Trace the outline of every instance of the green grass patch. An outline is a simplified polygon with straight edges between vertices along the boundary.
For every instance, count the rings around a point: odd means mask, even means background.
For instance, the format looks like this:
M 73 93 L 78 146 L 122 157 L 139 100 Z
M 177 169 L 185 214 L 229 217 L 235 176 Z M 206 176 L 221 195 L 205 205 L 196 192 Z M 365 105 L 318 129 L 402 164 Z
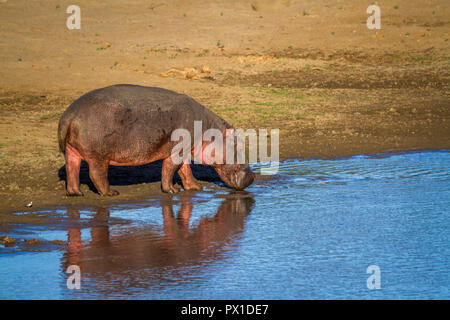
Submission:
M 255 105 L 262 106 L 278 106 L 282 104 L 282 103 L 265 102 L 255 101 L 251 100 L 250 103 Z
M 423 57 L 420 56 L 416 57 L 411 57 L 410 60 L 413 61 L 417 62 L 422 61 L 429 60 L 431 59 L 427 57 Z

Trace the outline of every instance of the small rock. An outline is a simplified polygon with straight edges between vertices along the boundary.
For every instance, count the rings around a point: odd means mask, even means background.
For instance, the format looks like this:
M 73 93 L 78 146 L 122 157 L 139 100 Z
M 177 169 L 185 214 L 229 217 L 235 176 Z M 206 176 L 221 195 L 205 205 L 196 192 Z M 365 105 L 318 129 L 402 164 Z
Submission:
M 202 73 L 208 74 L 212 72 L 211 71 L 209 67 L 205 65 L 203 67 L 202 65 L 201 72 Z
M 1 236 L 3 237 L 0 237 L 0 241 L 5 247 L 10 246 L 14 244 L 15 244 L 15 239 L 10 237 L 5 236 Z
M 32 245 L 34 245 L 38 243 L 39 241 L 40 240 L 36 239 L 32 238 L 34 239 L 26 239 L 24 240 L 27 244 Z
M 52 240 L 51 243 L 59 245 L 67 245 L 67 242 L 62 240 Z

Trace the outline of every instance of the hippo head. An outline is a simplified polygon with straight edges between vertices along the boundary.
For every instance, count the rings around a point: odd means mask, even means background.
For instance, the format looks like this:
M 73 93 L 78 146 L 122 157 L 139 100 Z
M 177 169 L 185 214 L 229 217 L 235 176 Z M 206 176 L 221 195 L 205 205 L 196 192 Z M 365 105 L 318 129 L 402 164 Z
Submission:
M 254 179 L 254 175 L 250 168 L 248 164 L 218 164 L 214 166 L 214 167 L 220 178 L 224 182 L 229 186 L 238 190 L 242 190 L 249 186 L 249 185 L 253 183 Z
M 235 129 L 231 128 L 228 128 L 222 131 L 217 130 L 214 142 L 208 142 L 203 144 L 201 159 L 203 164 L 211 165 L 215 169 L 222 181 L 226 183 L 230 187 L 240 190 L 244 189 L 253 183 L 255 177 L 252 171 L 251 171 L 248 163 L 239 162 L 238 152 L 239 153 L 245 152 L 245 144 L 241 138 L 236 133 Z M 227 154 L 232 154 L 232 160 L 228 162 Z M 231 137 L 232 140 L 231 144 L 226 141 Z M 196 154 L 194 149 L 194 158 Z M 215 143 L 219 141 L 223 143 Z

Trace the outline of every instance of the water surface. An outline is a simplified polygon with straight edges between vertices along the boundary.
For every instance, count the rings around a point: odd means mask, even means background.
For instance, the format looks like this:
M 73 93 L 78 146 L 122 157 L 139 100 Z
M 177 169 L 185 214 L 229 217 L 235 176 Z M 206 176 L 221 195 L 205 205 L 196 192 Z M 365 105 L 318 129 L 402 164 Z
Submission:
M 286 161 L 280 164 L 279 174 L 269 179 L 256 181 L 246 192 L 207 190 L 201 192 L 157 197 L 136 205 L 121 205 L 104 208 L 82 208 L 70 207 L 32 213 L 49 217 L 44 225 L 4 225 L 0 234 L 22 239 L 39 238 L 39 244 L 18 243 L 15 247 L 0 248 L 0 299 L 30 298 L 34 299 L 350 299 L 450 299 L 450 243 L 449 238 L 450 176 L 449 172 L 450 154 L 446 151 L 393 154 L 365 155 L 335 160 Z M 66 283 L 68 275 L 64 272 L 70 264 L 81 267 L 81 290 L 68 290 Z M 369 265 L 377 265 L 381 271 L 381 290 L 368 290 L 366 283 L 369 274 L 365 272 Z M 66 240 L 68 245 L 51 242 L 54 240 Z

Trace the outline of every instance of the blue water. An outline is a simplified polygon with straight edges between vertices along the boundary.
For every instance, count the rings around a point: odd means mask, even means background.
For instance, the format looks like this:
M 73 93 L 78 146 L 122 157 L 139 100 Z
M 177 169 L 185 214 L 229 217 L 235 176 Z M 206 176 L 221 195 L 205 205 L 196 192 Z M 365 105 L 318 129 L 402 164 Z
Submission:
M 360 156 L 335 160 L 285 161 L 280 164 L 279 174 L 266 180 L 258 180 L 244 193 L 213 190 L 174 196 L 159 196 L 139 204 L 114 206 L 107 208 L 60 208 L 55 211 L 43 211 L 31 214 L 50 215 L 45 225 L 9 225 L 7 235 L 17 238 L 38 238 L 41 242 L 36 245 L 18 244 L 12 247 L 0 248 L 0 299 L 7 299 L 222 299 L 450 299 L 450 175 L 449 171 L 450 155 L 449 151 L 436 151 Z M 67 289 L 65 268 L 70 265 L 78 265 L 81 269 L 81 289 Z M 370 265 L 379 266 L 381 289 L 368 289 L 367 280 L 371 275 L 365 272 Z M 51 244 L 55 239 L 68 241 L 68 245 Z

